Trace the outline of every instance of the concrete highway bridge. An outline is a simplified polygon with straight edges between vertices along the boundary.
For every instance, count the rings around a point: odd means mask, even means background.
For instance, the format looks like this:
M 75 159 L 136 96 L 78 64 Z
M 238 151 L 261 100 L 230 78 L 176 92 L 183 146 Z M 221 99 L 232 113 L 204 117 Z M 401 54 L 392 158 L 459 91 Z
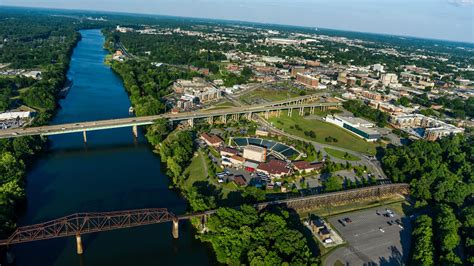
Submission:
M 253 114 L 263 113 L 267 119 L 270 114 L 281 115 L 282 110 L 287 110 L 290 116 L 294 110 L 298 111 L 300 115 L 304 115 L 305 110 L 309 110 L 310 113 L 314 113 L 315 109 L 320 109 L 325 110 L 329 108 L 337 108 L 343 104 L 339 103 L 333 103 L 309 102 L 313 99 L 308 97 L 304 98 L 299 98 L 265 104 L 214 110 L 177 113 L 178 114 L 168 113 L 159 115 L 138 117 L 132 117 L 116 119 L 93 121 L 43 126 L 39 127 L 20 128 L 0 130 L 0 138 L 13 138 L 23 136 L 39 135 L 43 136 L 74 133 L 83 133 L 84 138 L 84 142 L 87 142 L 87 131 L 103 130 L 116 128 L 131 127 L 135 138 L 138 133 L 137 127 L 140 126 L 153 124 L 157 120 L 162 118 L 174 122 L 187 121 L 191 127 L 194 125 L 194 120 L 199 119 L 205 119 L 212 124 L 215 118 L 220 119 L 221 122 L 226 123 L 228 119 L 238 120 L 242 116 L 251 119 Z
M 83 249 L 81 235 L 100 232 L 148 225 L 162 223 L 172 222 L 172 235 L 176 240 L 179 236 L 179 221 L 194 218 L 201 218 L 202 226 L 205 226 L 208 216 L 214 214 L 218 210 L 212 210 L 204 212 L 188 214 L 177 216 L 163 208 L 158 209 L 156 208 L 108 212 L 78 213 L 35 225 L 25 226 L 17 228 L 8 239 L 0 240 L 0 246 L 5 246 L 35 241 L 45 240 L 64 237 L 76 237 L 77 253 L 82 255 Z M 313 209 L 317 206 L 334 206 L 362 200 L 375 198 L 380 199 L 390 196 L 397 195 L 409 195 L 409 184 L 399 183 L 401 184 L 386 184 L 337 192 L 296 197 L 288 199 L 271 201 L 260 203 L 254 205 L 259 211 L 267 207 L 277 205 L 283 205 L 298 210 Z

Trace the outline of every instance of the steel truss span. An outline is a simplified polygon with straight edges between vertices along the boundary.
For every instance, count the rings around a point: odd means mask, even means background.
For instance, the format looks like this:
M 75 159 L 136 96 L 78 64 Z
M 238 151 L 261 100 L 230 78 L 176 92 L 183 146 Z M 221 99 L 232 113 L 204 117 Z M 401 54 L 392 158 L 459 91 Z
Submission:
M 179 220 L 187 220 L 191 218 L 207 218 L 207 216 L 214 214 L 218 210 L 211 210 L 199 213 L 191 213 L 178 216 L 175 215 L 164 208 L 154 208 L 152 209 L 144 209 L 108 212 L 80 213 L 67 216 L 43 223 L 27 226 L 17 228 L 9 238 L 4 240 L 0 240 L 0 246 L 71 236 L 76 236 L 77 240 L 80 246 L 80 235 L 85 234 L 162 223 L 173 222 L 172 232 L 174 237 L 178 239 L 178 224 Z M 409 195 L 409 185 L 404 183 L 398 184 L 387 184 L 329 193 L 306 196 L 300 196 L 292 198 L 259 203 L 253 205 L 256 209 L 261 210 L 271 206 L 282 205 L 298 210 L 312 209 L 316 206 L 330 206 L 358 201 L 373 198 L 383 198 L 392 195 Z M 82 246 L 80 249 L 82 254 Z
M 27 226 L 17 228 L 13 234 L 8 239 L 0 241 L 0 245 L 4 245 L 15 244 L 34 241 L 85 234 L 118 229 L 135 227 L 172 221 L 178 218 L 166 209 L 162 208 L 156 209 L 143 209 L 111 212 L 89 213 L 78 213 L 53 220 L 43 223 Z

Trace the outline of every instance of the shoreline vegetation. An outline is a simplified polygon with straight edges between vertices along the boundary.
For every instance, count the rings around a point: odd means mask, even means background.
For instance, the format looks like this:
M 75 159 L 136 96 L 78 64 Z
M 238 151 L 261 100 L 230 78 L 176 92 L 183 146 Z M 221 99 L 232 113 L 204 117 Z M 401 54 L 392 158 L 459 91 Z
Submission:
M 42 71 L 40 80 L 34 80 L 29 78 L 17 77 L 12 85 L 13 89 L 19 89 L 15 85 L 22 82 L 27 78 L 29 86 L 27 90 L 21 91 L 14 101 L 8 101 L 4 109 L 5 110 L 19 104 L 23 104 L 38 111 L 32 126 L 40 126 L 49 123 L 55 115 L 59 106 L 60 92 L 67 80 L 66 76 L 69 66 L 71 56 L 74 49 L 81 39 L 78 29 L 72 24 L 63 28 L 56 27 L 60 22 L 55 23 L 48 21 L 43 17 L 25 19 L 15 25 L 3 24 L 0 28 L 0 33 L 5 31 L 5 27 L 15 27 L 17 35 L 11 36 L 12 45 L 6 48 L 10 50 L 25 54 L 24 58 L 10 58 L 14 67 L 38 67 Z M 16 222 L 26 208 L 27 200 L 25 188 L 27 181 L 27 173 L 35 163 L 48 149 L 49 144 L 47 138 L 38 136 L 29 136 L 12 139 L 0 139 L 0 238 L 7 238 L 16 227 Z M 23 41 L 21 32 L 29 32 L 39 35 L 38 38 L 56 47 L 48 51 L 44 51 L 42 58 L 37 60 L 29 60 L 35 55 L 22 49 L 29 49 L 31 43 Z M 56 43 L 59 34 L 65 36 L 62 43 Z M 0 77 L 0 84 L 11 79 L 8 77 Z M 35 65 L 30 64 L 34 61 Z

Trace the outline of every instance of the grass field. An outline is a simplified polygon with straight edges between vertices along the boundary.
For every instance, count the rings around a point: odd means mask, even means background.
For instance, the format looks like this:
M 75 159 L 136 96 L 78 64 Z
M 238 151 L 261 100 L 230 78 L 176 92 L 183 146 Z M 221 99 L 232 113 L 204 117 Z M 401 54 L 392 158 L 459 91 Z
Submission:
M 208 109 L 205 110 L 217 110 L 229 108 L 234 107 L 236 106 L 231 102 L 229 101 L 226 101 L 219 103 Z
M 184 185 L 185 190 L 189 190 L 195 182 L 200 181 L 207 181 L 207 175 L 205 163 L 202 152 L 197 152 L 197 156 L 194 156 L 192 160 L 190 165 L 186 169 L 183 174 L 186 176 L 189 175 L 189 177 L 185 180 Z
M 363 153 L 375 154 L 377 145 L 366 141 L 356 136 L 341 128 L 329 123 L 316 119 L 306 119 L 300 116 L 299 115 L 297 110 L 293 112 L 292 117 L 288 117 L 286 111 L 282 112 L 280 117 L 273 117 L 269 118 L 269 122 L 272 122 L 274 126 L 285 131 L 286 132 L 309 140 L 331 145 Z M 314 131 L 316 135 L 314 138 L 305 135 L 304 131 Z M 328 137 L 332 137 L 337 139 L 337 142 L 328 142 L 324 139 Z M 294 127 L 298 125 L 301 131 Z
M 292 98 L 300 96 L 297 92 L 289 89 L 285 90 L 279 89 L 265 89 L 261 88 L 263 89 L 257 89 L 250 92 L 239 97 L 239 100 L 247 104 L 252 104 L 256 101 L 262 100 L 267 102 L 284 100 L 290 98 Z
M 350 161 L 359 161 L 360 159 L 360 158 L 354 155 L 341 151 L 329 148 L 324 148 L 324 150 L 331 156 L 340 159 Z

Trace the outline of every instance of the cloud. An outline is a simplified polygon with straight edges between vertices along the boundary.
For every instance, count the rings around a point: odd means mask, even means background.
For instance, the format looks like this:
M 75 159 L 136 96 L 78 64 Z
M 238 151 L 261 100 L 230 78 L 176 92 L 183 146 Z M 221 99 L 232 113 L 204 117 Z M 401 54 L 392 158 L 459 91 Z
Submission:
M 474 0 L 448 0 L 448 4 L 449 3 L 456 6 L 474 6 Z

